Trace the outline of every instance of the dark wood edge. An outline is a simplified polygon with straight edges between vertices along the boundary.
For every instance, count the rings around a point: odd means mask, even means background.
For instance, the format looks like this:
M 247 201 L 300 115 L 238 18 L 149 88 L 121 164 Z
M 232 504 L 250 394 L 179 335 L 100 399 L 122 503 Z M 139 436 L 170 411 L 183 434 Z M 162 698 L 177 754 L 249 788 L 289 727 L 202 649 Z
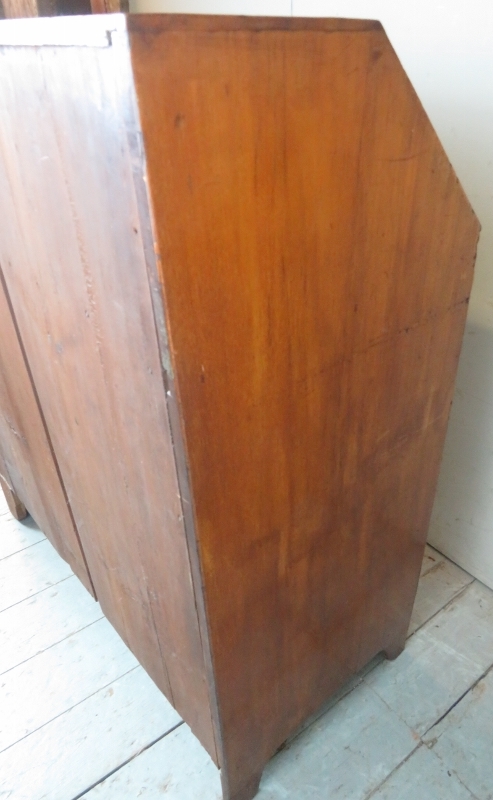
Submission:
M 128 30 L 146 34 L 158 34 L 164 31 L 194 31 L 201 32 L 254 31 L 315 31 L 331 33 L 344 32 L 364 32 L 384 29 L 379 21 L 369 20 L 338 18 L 247 16 L 231 15 L 177 14 L 130 14 L 127 19 Z
M 147 171 L 137 98 L 133 89 L 127 107 L 126 132 L 132 162 L 133 180 L 137 201 L 140 225 L 156 333 L 160 354 L 163 385 L 169 417 L 171 438 L 173 445 L 188 556 L 192 579 L 195 605 L 197 613 L 207 681 L 215 752 L 209 753 L 218 767 L 224 763 L 217 736 L 220 722 L 216 696 L 207 616 L 204 602 L 203 581 L 195 528 L 195 519 L 185 447 L 169 344 L 169 336 L 165 308 L 166 304 L 164 288 L 160 281 L 158 265 L 159 256 L 155 250 L 155 227 L 151 200 L 146 179 Z

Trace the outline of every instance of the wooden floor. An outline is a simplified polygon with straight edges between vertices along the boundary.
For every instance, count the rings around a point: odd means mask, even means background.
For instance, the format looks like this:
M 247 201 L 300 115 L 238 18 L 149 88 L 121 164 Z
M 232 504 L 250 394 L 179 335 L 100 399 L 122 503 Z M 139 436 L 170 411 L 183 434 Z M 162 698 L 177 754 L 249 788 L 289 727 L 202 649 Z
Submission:
M 221 797 L 218 772 L 189 729 L 178 717 L 104 618 L 100 610 L 30 519 L 20 524 L 10 517 L 2 498 L 0 516 L 0 800 L 137 800 L 216 800 Z M 263 775 L 258 800 L 491 800 L 493 796 L 493 593 L 431 548 L 427 548 L 407 649 L 394 663 L 376 660 L 272 760 Z

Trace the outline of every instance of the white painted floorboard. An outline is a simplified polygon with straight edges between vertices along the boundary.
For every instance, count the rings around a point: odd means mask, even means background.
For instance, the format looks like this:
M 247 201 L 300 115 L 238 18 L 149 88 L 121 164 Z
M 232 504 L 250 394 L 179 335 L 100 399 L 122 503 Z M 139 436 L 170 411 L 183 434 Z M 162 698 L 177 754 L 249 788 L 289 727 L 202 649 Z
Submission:
M 0 752 L 47 723 L 128 672 L 137 665 L 137 661 L 106 619 L 102 619 L 76 633 L 0 676 L 1 715 L 0 722 Z
M 221 800 L 219 775 L 210 758 L 109 625 L 94 602 L 33 524 L 16 523 L 0 502 L 0 682 L 0 800 L 154 800 Z M 275 756 L 264 771 L 258 798 L 263 800 L 493 800 L 493 593 L 431 548 L 427 547 L 406 650 L 394 663 L 377 659 Z
M 113 770 L 133 757 L 152 742 L 163 736 L 182 721 L 140 666 L 84 700 L 0 754 L 0 798 L 3 792 L 18 800 L 65 800 L 76 797 Z
M 312 798 L 318 800 L 344 800 L 348 798 L 363 799 L 385 779 L 416 747 L 417 738 L 413 731 L 363 682 L 302 734 L 272 760 L 264 772 L 258 800 L 283 800 L 287 798 Z
M 458 599 L 447 606 L 410 638 L 405 650 L 395 662 L 382 662 L 365 680 L 391 709 L 419 734 L 424 734 L 482 675 L 493 663 L 493 591 L 474 581 Z
M 222 796 L 218 771 L 187 725 L 183 724 L 178 728 L 86 794 L 83 800 L 159 800 L 221 800 Z
M 99 604 L 95 602 L 76 577 L 73 575 L 49 588 L 42 591 L 29 598 L 14 605 L 0 613 L 0 674 L 22 663 L 103 617 Z
M 45 536 L 37 527 L 30 516 L 21 522 L 20 522 L 11 517 L 8 511 L 4 511 L 0 519 L 1 530 L 0 541 L 0 559 L 16 553 L 37 543 L 44 540 Z
M 381 787 L 371 796 L 373 800 L 475 800 L 473 795 L 444 764 L 430 752 L 426 746 L 421 745 L 401 767 L 383 783 Z
M 68 564 L 60 558 L 48 540 L 44 539 L 20 551 L 0 560 L 0 612 L 9 607 L 52 586 L 69 577 L 73 574 Z
M 421 569 L 421 576 L 422 576 L 439 564 L 445 560 L 444 556 L 433 548 L 428 545 L 425 546 L 425 551 Z
M 474 579 L 460 568 L 446 559 L 442 559 L 423 574 L 419 583 L 409 630 L 409 635 L 421 627 L 433 616 L 451 600 L 458 595 L 460 591 L 470 584 Z
M 461 781 L 470 788 L 477 800 L 493 800 L 493 780 L 492 775 L 493 767 L 489 765 L 493 758 L 493 668 L 455 707 L 444 719 L 430 730 L 425 739 L 432 752 L 440 758 L 449 770 L 456 774 Z

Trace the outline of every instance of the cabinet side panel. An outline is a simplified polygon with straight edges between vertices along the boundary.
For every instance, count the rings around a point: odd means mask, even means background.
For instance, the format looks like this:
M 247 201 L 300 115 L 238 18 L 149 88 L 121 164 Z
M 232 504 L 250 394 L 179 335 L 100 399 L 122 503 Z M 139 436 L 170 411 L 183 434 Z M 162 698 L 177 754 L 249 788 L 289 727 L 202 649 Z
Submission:
M 0 217 L 3 221 L 0 253 L 12 302 L 75 520 L 102 608 L 136 656 L 211 752 L 215 755 L 203 658 L 166 405 L 166 399 L 141 233 L 141 218 L 134 187 L 135 158 L 129 142 L 135 140 L 131 78 L 125 32 L 114 33 L 115 19 L 100 17 L 91 24 L 101 27 L 101 46 L 9 47 L 1 51 Z M 77 20 L 64 21 L 69 30 L 76 30 Z M 104 37 L 106 23 L 113 31 Z
M 130 17 L 132 51 L 170 331 L 170 344 L 187 451 L 228 785 L 241 789 L 296 726 L 372 656 L 383 648 L 391 653 L 404 638 L 415 593 L 451 399 L 472 276 L 478 225 L 447 159 L 380 26 L 356 29 L 295 21 L 245 22 L 241 19 L 161 20 Z
M 67 503 L 28 370 L 11 313 L 0 267 L 0 448 L 7 473 L 6 478 L 27 509 L 61 556 L 66 560 L 88 590 L 94 594 L 87 566 Z

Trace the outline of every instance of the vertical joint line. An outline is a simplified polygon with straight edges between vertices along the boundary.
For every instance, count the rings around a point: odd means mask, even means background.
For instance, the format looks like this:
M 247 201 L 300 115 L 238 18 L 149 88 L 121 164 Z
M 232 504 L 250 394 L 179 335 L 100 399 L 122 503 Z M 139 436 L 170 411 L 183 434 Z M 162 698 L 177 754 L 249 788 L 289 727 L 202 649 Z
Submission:
M 6 282 L 2 266 L 0 264 L 0 279 L 5 295 L 19 345 L 40 417 L 47 440 L 50 452 L 60 484 L 77 541 L 79 545 L 84 563 L 95 598 L 97 599 L 96 591 L 94 585 L 77 527 L 71 506 L 54 449 L 51 437 L 36 387 L 22 338 L 20 332 L 10 295 Z

